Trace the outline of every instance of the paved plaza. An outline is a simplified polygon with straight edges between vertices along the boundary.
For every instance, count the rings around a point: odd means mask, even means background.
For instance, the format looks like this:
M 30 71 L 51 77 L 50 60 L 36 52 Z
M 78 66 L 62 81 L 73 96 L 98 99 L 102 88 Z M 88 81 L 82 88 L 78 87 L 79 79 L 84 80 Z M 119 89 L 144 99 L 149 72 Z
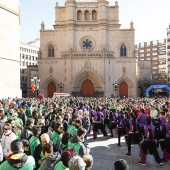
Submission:
M 117 146 L 117 135 L 114 135 L 114 138 L 105 139 L 101 133 L 100 131 L 100 135 L 99 133 L 97 140 L 94 140 L 92 134 L 89 135 L 88 142 L 91 149 L 90 154 L 93 155 L 94 160 L 94 164 L 92 170 L 114 170 L 114 162 L 118 159 L 123 159 L 127 160 L 128 163 L 130 168 L 129 170 L 138 170 L 139 168 L 145 170 L 170 170 L 170 161 L 169 161 L 166 163 L 163 162 L 163 165 L 161 166 L 158 165 L 155 161 L 154 157 L 151 155 L 147 155 L 147 161 L 145 166 L 143 165 L 138 164 L 138 161 L 140 161 L 140 153 L 138 145 L 133 145 L 132 148 L 132 156 L 130 157 L 125 156 L 125 153 L 127 153 L 127 149 L 123 136 L 122 138 L 120 147 Z M 160 157 L 161 156 L 162 158 L 163 154 L 159 148 Z

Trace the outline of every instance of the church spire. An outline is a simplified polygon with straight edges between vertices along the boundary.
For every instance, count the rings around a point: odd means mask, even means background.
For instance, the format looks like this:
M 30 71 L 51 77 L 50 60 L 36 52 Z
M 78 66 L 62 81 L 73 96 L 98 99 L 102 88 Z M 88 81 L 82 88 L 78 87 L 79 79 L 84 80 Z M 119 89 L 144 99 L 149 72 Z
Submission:
M 118 0 L 116 0 L 115 5 L 116 6 L 118 6 Z
M 134 28 L 134 24 L 132 20 L 131 19 L 130 28 L 132 31 Z
M 45 26 L 43 21 L 42 20 L 41 26 L 41 30 L 44 30 Z

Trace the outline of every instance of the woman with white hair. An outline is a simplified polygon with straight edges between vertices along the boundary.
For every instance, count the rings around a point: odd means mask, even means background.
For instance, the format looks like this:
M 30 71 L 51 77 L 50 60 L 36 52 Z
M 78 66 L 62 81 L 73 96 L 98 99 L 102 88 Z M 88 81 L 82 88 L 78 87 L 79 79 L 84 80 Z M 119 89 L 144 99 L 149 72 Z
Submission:
M 80 156 L 75 156 L 71 158 L 68 164 L 69 164 L 69 170 L 85 170 L 85 168 L 86 164 Z

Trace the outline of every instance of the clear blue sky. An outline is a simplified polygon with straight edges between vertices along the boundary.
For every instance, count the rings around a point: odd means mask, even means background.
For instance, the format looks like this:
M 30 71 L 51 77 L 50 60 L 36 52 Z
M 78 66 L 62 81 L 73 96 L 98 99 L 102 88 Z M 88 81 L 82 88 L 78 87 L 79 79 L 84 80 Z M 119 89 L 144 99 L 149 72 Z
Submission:
M 133 23 L 134 21 L 135 35 L 136 43 L 166 38 L 166 30 L 170 22 L 170 14 L 169 10 L 170 4 L 170 0 L 118 0 L 119 8 L 119 20 L 122 28 L 129 28 L 129 25 L 132 19 Z M 43 20 L 45 24 L 45 29 L 52 29 L 55 21 L 55 5 L 57 0 L 20 0 L 21 10 L 21 26 L 20 24 L 21 32 L 21 41 L 28 42 L 33 40 L 38 37 L 39 39 L 39 35 L 40 25 Z M 58 0 L 60 7 L 64 5 L 65 0 Z M 114 5 L 116 0 L 109 0 L 110 5 Z

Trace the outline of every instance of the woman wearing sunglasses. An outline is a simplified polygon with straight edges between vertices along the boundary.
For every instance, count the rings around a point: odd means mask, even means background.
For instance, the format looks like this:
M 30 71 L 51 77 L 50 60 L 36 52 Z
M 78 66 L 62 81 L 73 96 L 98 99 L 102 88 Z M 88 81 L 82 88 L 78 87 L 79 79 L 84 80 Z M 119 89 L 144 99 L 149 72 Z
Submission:
M 6 159 L 7 156 L 11 153 L 10 146 L 11 142 L 16 139 L 17 139 L 17 136 L 12 132 L 12 128 L 11 124 L 7 123 L 6 122 L 3 128 L 3 133 L 1 142 L 2 146 L 4 159 Z

